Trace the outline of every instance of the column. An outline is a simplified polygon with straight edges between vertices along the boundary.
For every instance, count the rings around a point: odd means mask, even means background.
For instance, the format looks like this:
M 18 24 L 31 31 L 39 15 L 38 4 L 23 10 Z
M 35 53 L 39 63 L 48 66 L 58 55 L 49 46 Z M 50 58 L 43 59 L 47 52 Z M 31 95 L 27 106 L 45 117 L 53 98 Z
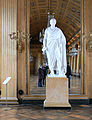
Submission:
M 75 57 L 75 73 L 77 73 L 77 54 Z
M 10 100 L 14 102 L 12 103 L 16 103 L 17 99 L 17 55 L 16 46 L 16 42 L 15 40 L 11 40 L 9 36 L 10 33 L 15 32 L 16 32 L 17 28 L 17 0 L 2 0 L 2 5 L 1 3 L 2 7 L 2 57 L 1 61 L 2 59 L 2 63 L 1 70 L 2 68 L 1 79 L 2 90 L 1 99 L 1 103 L 3 99 L 4 100 L 5 100 L 6 94 L 6 87 L 7 86 L 3 85 L 4 80 L 9 76 L 11 77 L 11 79 L 8 84 L 7 87 L 7 92 L 8 100 Z
M 39 68 L 39 66 L 41 63 L 41 54 L 42 53 L 38 52 L 38 63 L 37 68 Z
M 1 41 L 2 37 L 2 15 L 1 17 L 2 11 L 1 4 L 1 0 L 0 1 L 0 48 L 3 46 L 1 46 L 2 44 L 2 39 Z M 0 49 L 0 89 L 1 91 L 1 66 L 2 62 L 1 61 L 2 49 Z
M 70 56 L 68 57 L 69 61 L 69 65 L 70 63 Z
M 72 56 L 74 57 L 73 64 L 73 71 L 75 74 L 75 64 L 76 56 Z
M 78 50 L 77 57 L 77 62 L 76 73 L 80 72 L 79 71 L 79 52 Z
M 71 56 L 71 69 L 73 72 L 73 56 Z

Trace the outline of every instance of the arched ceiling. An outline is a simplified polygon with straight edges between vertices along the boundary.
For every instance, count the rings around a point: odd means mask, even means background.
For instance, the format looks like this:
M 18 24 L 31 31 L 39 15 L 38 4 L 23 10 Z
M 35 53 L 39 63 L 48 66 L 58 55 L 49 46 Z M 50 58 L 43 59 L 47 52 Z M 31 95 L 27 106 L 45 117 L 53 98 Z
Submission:
M 43 28 L 46 28 L 47 26 L 48 16 L 47 12 L 48 14 L 48 9 L 51 9 L 49 10 L 55 13 L 55 17 L 57 21 L 57 25 L 56 26 L 60 28 L 64 33 L 66 37 L 67 41 L 67 46 L 70 46 L 74 40 L 80 36 L 80 14 L 81 0 L 30 0 L 30 9 L 31 19 L 30 24 L 31 22 L 30 26 L 31 34 L 34 40 L 38 40 L 39 36 L 39 32 L 41 32 Z

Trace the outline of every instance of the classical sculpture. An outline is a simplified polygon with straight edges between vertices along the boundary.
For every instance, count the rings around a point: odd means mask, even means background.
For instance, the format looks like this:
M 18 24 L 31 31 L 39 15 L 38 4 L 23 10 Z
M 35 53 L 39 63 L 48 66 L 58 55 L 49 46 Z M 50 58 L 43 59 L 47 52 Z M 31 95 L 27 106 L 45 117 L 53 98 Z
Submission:
M 43 52 L 46 51 L 48 61 L 48 65 L 51 72 L 51 75 L 54 75 L 54 70 L 58 71 L 59 75 L 63 77 L 65 77 L 66 69 L 67 66 L 66 61 L 66 39 L 63 33 L 59 28 L 55 27 L 56 23 L 56 19 L 52 18 L 50 21 L 50 25 L 52 25 L 46 29 L 45 32 L 43 43 L 43 48 L 42 50 Z

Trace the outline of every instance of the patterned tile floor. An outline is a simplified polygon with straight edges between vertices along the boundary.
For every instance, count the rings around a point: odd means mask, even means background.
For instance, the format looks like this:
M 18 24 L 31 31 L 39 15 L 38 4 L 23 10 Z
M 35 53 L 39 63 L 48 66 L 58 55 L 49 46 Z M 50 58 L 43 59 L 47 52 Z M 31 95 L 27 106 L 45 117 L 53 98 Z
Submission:
M 33 105 L 33 104 L 31 105 L 20 105 L 14 106 L 15 105 L 9 106 L 7 107 L 11 107 L 11 110 L 7 111 L 5 111 L 2 109 L 6 107 L 4 106 L 0 106 L 0 120 L 92 120 L 92 105 L 72 105 L 72 109 L 44 109 L 42 105 L 41 104 L 37 104 Z

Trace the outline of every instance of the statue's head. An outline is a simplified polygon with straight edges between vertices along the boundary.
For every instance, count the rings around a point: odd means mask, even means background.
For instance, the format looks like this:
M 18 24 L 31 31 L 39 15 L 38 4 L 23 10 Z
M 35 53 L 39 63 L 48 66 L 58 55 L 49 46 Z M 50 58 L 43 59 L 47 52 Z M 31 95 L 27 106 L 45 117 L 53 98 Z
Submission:
M 53 17 L 50 21 L 50 25 L 56 25 L 56 19 L 54 18 Z

